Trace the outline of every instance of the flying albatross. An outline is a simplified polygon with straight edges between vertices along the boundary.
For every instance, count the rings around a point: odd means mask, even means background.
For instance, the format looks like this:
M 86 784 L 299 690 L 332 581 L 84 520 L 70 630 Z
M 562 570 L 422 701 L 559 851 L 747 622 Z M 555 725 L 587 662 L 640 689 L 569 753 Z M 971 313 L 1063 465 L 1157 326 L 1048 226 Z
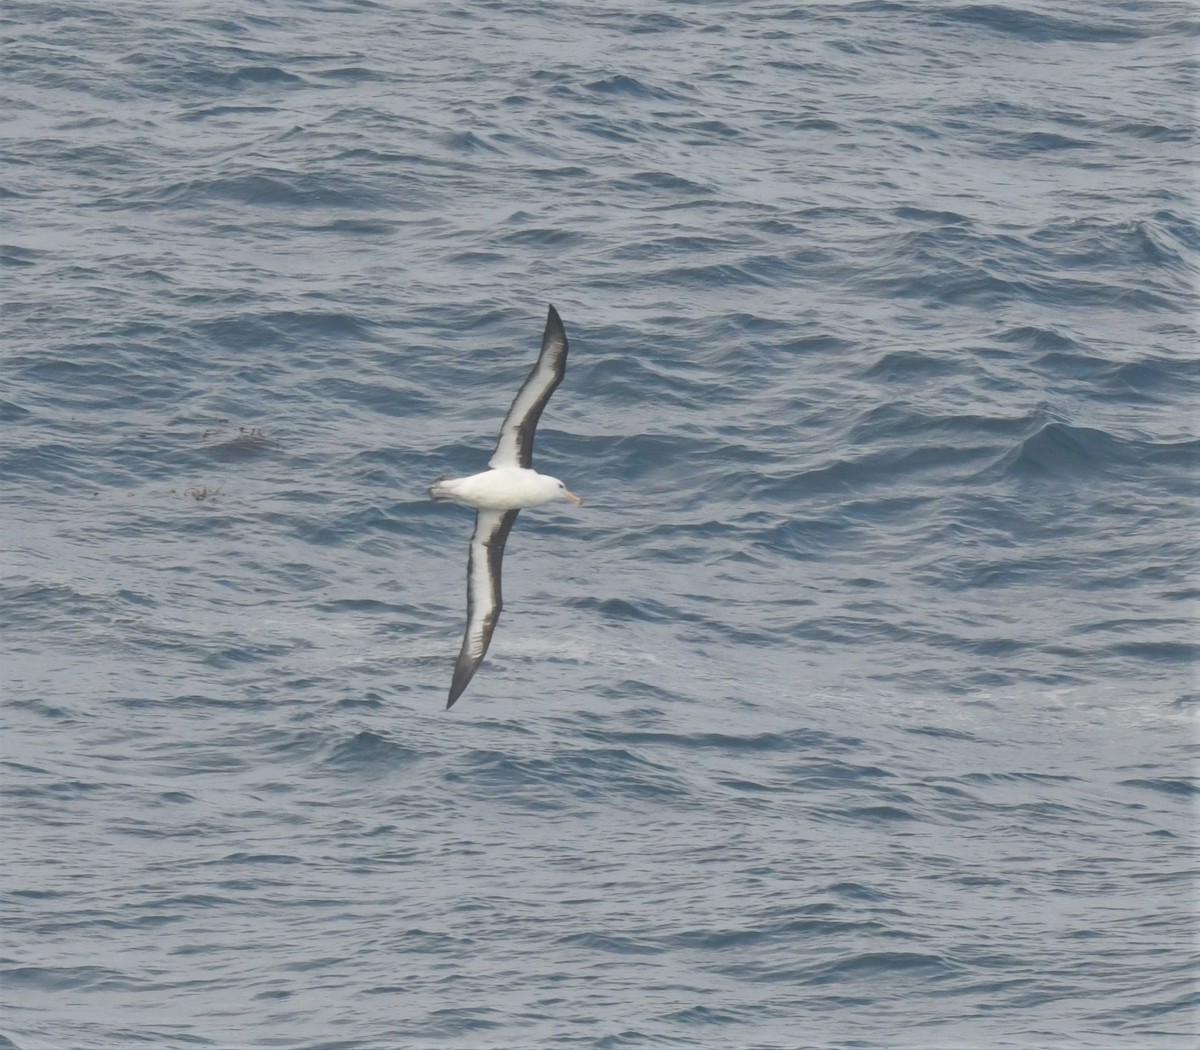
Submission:
M 502 608 L 501 567 L 505 544 L 519 511 L 563 498 L 578 506 L 584 502 L 559 480 L 532 470 L 532 458 L 535 430 L 544 407 L 564 376 L 568 350 L 565 329 L 553 304 L 549 308 L 539 358 L 514 398 L 502 425 L 499 440 L 487 471 L 463 478 L 440 478 L 428 490 L 432 500 L 456 500 L 477 508 L 476 520 L 470 546 L 467 580 L 467 621 L 462 645 L 454 670 L 447 703 L 448 710 L 464 691 L 485 655 Z

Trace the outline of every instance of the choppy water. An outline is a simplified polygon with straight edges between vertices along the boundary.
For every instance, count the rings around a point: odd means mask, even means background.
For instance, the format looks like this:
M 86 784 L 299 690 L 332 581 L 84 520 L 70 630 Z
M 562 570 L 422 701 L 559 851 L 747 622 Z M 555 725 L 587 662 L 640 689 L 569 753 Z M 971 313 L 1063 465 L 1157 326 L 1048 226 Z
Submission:
M 1196 1037 L 1197 394 L 1194 8 L 1175 3 L 396 3 L 100 4 L 9 0 L 3 7 L 1 440 L 4 850 L 0 1047 L 1184 1047 Z M 468 512 L 425 500 L 433 477 L 481 468 L 553 301 L 567 322 L 573 358 L 539 431 L 538 461 L 589 501 L 523 513 L 508 547 L 505 613 L 485 665 L 453 712 L 442 710 L 462 627 Z

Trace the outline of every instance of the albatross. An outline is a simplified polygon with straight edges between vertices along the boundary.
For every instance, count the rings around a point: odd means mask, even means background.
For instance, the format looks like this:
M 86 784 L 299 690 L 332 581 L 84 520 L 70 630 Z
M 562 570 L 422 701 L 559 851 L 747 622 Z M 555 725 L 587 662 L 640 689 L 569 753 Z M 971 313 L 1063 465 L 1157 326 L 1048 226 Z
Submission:
M 466 688 L 487 651 L 502 608 L 501 565 L 506 542 L 519 511 L 563 498 L 579 507 L 584 502 L 558 479 L 532 469 L 534 434 L 543 409 L 564 376 L 569 344 L 556 307 L 549 306 L 539 358 L 519 389 L 502 424 L 498 443 L 486 471 L 463 478 L 440 478 L 427 490 L 434 501 L 456 500 L 476 508 L 475 528 L 470 543 L 467 579 L 467 618 L 462 646 L 455 665 L 446 707 L 451 708 Z

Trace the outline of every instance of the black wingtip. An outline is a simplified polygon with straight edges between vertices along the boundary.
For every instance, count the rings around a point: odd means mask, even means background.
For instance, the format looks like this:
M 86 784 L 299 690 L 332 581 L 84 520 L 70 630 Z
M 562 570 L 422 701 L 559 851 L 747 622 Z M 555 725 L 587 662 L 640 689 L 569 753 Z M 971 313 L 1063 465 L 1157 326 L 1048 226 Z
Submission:
M 446 710 L 450 709 L 462 695 L 473 676 L 478 663 L 474 667 L 466 668 L 461 664 L 456 664 L 448 696 Z
M 542 345 L 543 351 L 553 341 L 559 341 L 562 345 L 562 360 L 564 364 L 567 348 L 567 338 L 564 325 L 556 309 L 553 304 L 549 304 Z

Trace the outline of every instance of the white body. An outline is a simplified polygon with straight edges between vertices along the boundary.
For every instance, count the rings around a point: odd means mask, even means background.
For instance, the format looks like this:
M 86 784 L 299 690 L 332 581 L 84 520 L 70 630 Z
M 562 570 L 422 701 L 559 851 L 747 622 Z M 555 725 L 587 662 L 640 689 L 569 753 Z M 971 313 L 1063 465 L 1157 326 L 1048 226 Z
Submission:
M 582 500 L 568 490 L 560 480 L 526 468 L 505 466 L 462 478 L 440 480 L 429 490 L 434 499 L 454 499 L 481 510 L 514 510 L 539 506 L 556 499 L 564 499 L 581 506 Z

